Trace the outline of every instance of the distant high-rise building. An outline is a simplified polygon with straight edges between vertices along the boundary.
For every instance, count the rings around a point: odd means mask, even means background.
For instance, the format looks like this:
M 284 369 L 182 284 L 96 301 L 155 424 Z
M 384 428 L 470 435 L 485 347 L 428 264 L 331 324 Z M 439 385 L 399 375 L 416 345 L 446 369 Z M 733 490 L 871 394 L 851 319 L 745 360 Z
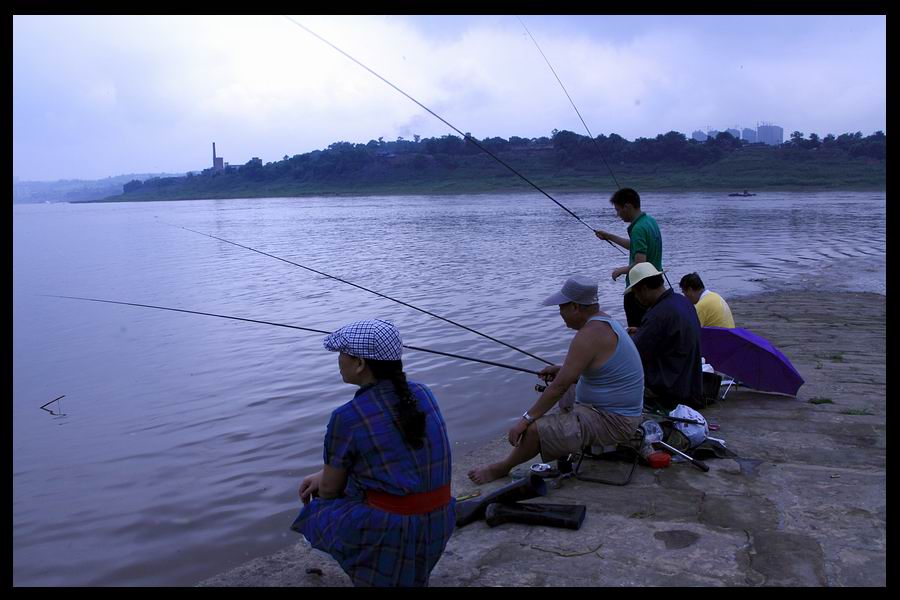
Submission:
M 691 136 L 694 140 L 702 142 L 706 141 L 707 137 L 707 134 L 700 130 L 696 130 L 694 131 L 693 131 Z
M 747 128 L 744 128 L 741 135 L 742 139 L 747 141 L 750 143 L 756 143 L 757 139 L 757 134 L 756 130 L 751 129 Z
M 763 123 L 757 127 L 757 137 L 758 141 L 769 145 L 779 145 L 783 143 L 783 128 L 779 126 L 768 123 Z
M 707 129 L 706 135 L 710 138 L 711 138 L 715 139 L 719 132 L 718 130 L 711 129 Z
M 732 128 L 728 128 L 727 130 L 726 128 L 726 132 L 730 134 L 736 139 L 740 139 L 740 131 L 737 129 Z

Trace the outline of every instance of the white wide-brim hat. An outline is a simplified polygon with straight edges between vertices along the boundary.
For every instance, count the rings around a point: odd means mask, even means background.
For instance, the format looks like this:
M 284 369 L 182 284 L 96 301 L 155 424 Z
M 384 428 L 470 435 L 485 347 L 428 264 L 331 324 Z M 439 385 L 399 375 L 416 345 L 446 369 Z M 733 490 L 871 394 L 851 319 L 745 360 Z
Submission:
M 652 263 L 646 262 L 641 262 L 634 266 L 628 273 L 628 277 L 630 284 L 625 290 L 625 294 L 633 289 L 637 283 L 646 278 L 663 274 L 665 270 L 658 271 Z

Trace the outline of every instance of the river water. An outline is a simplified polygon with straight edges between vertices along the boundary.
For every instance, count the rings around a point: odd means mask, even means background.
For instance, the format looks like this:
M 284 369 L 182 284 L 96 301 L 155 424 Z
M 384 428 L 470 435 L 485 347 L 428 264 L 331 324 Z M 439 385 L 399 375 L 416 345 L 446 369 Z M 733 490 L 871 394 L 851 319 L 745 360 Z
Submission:
M 52 298 L 44 294 L 83 296 L 209 312 L 331 330 L 353 320 L 378 316 L 395 321 L 408 344 L 539 370 L 543 363 L 429 316 L 326 277 L 174 226 L 187 227 L 252 247 L 353 282 L 459 322 L 549 360 L 561 361 L 573 332 L 565 328 L 555 307 L 539 306 L 572 273 L 599 279 L 601 308 L 622 320 L 622 279 L 611 281 L 610 272 L 628 260 L 545 197 L 529 194 L 512 195 L 216 200 L 154 203 L 14 205 L 13 502 L 14 585 L 187 585 L 298 541 L 288 527 L 300 505 L 295 491 L 302 476 L 320 468 L 324 430 L 331 410 L 351 398 L 354 388 L 340 382 L 336 355 L 321 348 L 321 335 L 203 316 Z M 675 287 L 683 274 L 698 270 L 708 287 L 727 298 L 780 289 L 885 291 L 886 194 L 831 192 L 827 193 L 763 193 L 749 199 L 718 194 L 644 194 L 644 209 L 659 221 L 664 239 L 664 264 Z M 430 385 L 438 398 L 453 442 L 475 442 L 500 436 L 535 398 L 533 375 L 409 350 L 403 358 L 410 377 Z M 556 197 L 589 224 L 626 235 L 604 195 L 570 194 Z

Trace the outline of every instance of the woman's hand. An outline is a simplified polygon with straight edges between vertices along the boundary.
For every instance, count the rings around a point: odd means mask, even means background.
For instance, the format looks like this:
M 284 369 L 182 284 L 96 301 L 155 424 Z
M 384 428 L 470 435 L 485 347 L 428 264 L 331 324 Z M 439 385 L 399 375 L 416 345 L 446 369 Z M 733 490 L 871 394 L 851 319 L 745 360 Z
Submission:
M 318 472 L 308 476 L 303 479 L 298 490 L 299 496 L 304 504 L 308 504 L 313 498 L 318 496 L 318 492 L 320 487 L 323 471 Z

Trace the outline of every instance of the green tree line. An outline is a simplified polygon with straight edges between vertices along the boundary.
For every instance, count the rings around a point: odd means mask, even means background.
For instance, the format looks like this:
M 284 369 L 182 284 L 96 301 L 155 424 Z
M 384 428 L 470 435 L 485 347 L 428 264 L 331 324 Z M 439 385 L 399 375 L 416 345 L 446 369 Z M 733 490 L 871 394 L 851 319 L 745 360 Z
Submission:
M 526 166 L 534 172 L 596 170 L 600 157 L 618 168 L 644 169 L 653 165 L 696 169 L 728 159 L 744 150 L 763 154 L 770 160 L 800 162 L 827 157 L 832 161 L 849 159 L 885 160 L 886 135 L 880 131 L 865 137 L 860 132 L 820 137 L 812 132 L 808 137 L 796 130 L 782 145 L 749 144 L 724 131 L 700 143 L 675 130 L 649 139 L 643 137 L 630 141 L 614 133 L 591 138 L 566 130 L 554 130 L 550 137 L 490 137 L 479 140 L 468 134 L 464 137 L 446 135 L 441 137 L 386 140 L 380 138 L 364 144 L 341 141 L 333 143 L 326 148 L 264 164 L 257 158 L 239 166 L 231 165 L 222 170 L 207 169 L 198 174 L 130 181 L 123 186 L 124 195 L 204 197 L 202 191 L 241 190 L 277 185 L 285 189 L 326 184 L 376 184 L 412 178 L 451 178 L 464 172 L 484 177 L 495 177 L 509 174 L 476 146 L 476 142 L 513 165 Z

